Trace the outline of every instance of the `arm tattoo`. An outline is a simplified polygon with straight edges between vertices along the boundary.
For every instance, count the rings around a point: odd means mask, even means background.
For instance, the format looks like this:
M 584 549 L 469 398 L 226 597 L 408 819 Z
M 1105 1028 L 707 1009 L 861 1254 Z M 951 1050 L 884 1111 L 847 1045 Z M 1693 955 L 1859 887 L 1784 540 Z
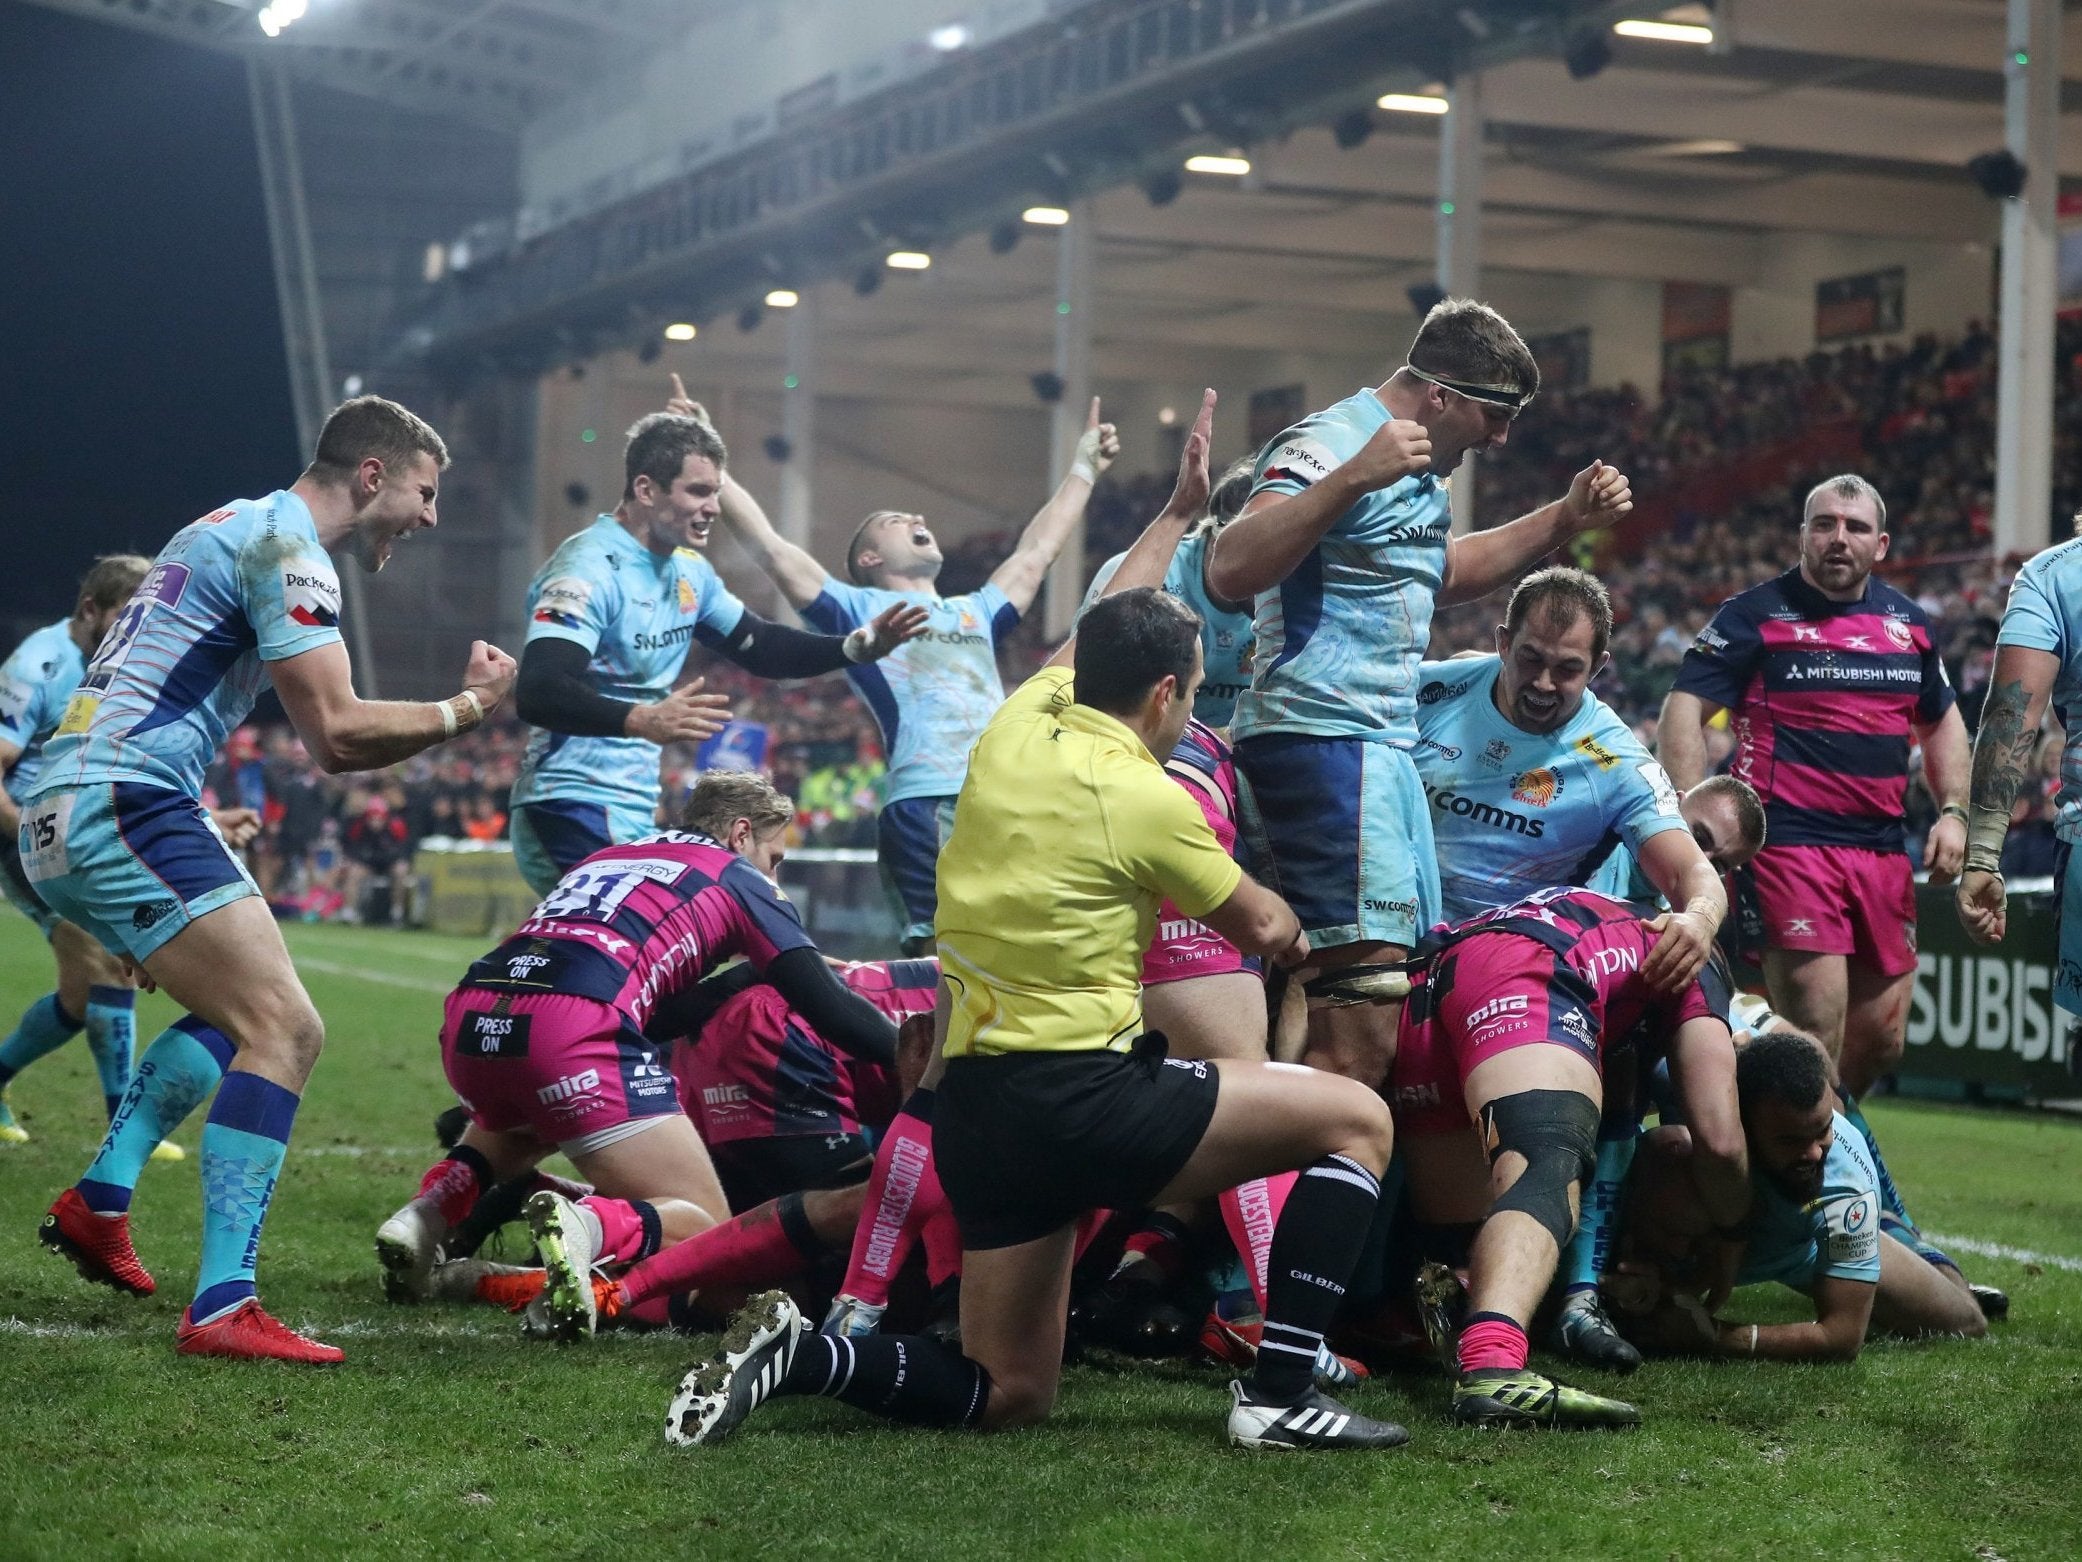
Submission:
M 2021 679 L 1995 685 L 1984 706 L 1973 752 L 1969 838 L 1974 858 L 1999 857 L 2014 805 L 2030 768 L 2038 733 L 2023 721 L 2031 699 Z

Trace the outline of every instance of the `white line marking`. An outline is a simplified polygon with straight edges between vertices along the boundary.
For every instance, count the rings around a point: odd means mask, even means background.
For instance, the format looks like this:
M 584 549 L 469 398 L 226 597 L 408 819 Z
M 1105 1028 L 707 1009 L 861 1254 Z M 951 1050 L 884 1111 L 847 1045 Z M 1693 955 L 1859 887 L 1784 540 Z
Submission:
M 455 950 L 419 947 L 417 938 L 401 938 L 384 945 L 380 952 L 387 957 L 393 955 L 422 961 L 454 963 L 458 958 Z M 305 928 L 293 937 L 292 943 L 307 942 L 339 952 L 374 952 L 366 940 L 313 938 L 313 929 Z M 476 952 L 463 954 L 460 962 L 466 965 L 484 951 L 485 945 L 476 945 L 458 939 L 458 947 L 465 950 L 474 948 Z
M 330 975 L 356 978 L 380 984 L 445 995 L 453 990 L 455 983 L 437 981 L 421 977 L 401 975 L 328 960 L 308 955 L 293 957 L 299 967 Z
M 2005 1259 L 2024 1264 L 2033 1264 L 2082 1274 L 2082 1259 L 2043 1252 L 1969 1238 L 1925 1232 L 1925 1237 L 1933 1244 L 1948 1251 L 1954 1249 L 1978 1256 Z
M 402 1148 L 354 1144 L 342 1144 L 303 1146 L 292 1145 L 293 1153 L 312 1156 L 332 1156 L 353 1158 L 376 1157 L 424 1158 L 439 1147 L 430 1143 L 426 1146 Z

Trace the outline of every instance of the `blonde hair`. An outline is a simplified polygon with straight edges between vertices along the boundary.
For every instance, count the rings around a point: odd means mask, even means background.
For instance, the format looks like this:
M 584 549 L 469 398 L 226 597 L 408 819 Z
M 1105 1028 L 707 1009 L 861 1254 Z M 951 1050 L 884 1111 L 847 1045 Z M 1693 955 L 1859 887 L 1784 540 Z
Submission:
M 150 561 L 140 555 L 125 553 L 99 556 L 82 579 L 79 589 L 79 599 L 105 611 L 122 606 L 135 592 L 152 566 Z
M 755 834 L 763 835 L 792 821 L 795 813 L 794 803 L 763 776 L 749 771 L 719 770 L 703 772 L 696 780 L 681 818 L 685 827 L 720 840 L 727 836 L 733 823 L 741 818 L 749 820 Z

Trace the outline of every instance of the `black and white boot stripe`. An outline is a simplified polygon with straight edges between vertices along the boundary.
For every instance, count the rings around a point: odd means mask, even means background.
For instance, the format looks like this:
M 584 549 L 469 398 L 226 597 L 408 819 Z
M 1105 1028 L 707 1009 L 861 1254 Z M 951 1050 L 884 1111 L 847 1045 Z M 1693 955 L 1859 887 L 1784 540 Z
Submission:
M 1230 1441 L 1236 1446 L 1267 1449 L 1386 1448 L 1399 1446 L 1409 1439 L 1403 1427 L 1358 1415 L 1316 1389 L 1290 1405 L 1259 1403 L 1241 1381 L 1231 1383 L 1234 1404 L 1227 1423 Z

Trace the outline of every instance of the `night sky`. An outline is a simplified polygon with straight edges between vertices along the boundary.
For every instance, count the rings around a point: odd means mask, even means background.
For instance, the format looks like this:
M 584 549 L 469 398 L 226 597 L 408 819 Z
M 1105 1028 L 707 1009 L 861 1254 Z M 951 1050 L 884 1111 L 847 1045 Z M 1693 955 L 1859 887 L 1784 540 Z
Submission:
M 8 0 L 0 0 L 0 146 L 7 149 L 7 174 L 0 182 L 0 529 L 8 560 L 0 575 L 0 650 L 22 630 L 69 613 L 77 580 L 95 554 L 129 548 L 150 555 L 178 528 L 225 500 L 283 487 L 300 471 L 243 64 L 228 57 Z

